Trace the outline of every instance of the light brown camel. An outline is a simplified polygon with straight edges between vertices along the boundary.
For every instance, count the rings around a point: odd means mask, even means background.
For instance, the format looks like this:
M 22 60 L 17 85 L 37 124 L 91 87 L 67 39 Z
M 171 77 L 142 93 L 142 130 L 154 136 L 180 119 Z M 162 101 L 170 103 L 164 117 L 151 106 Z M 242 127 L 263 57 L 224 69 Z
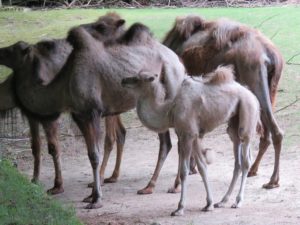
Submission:
M 237 81 L 249 87 L 259 100 L 262 112 L 261 116 L 264 132 L 260 139 L 259 152 L 257 157 L 249 172 L 249 176 L 253 176 L 257 174 L 258 167 L 263 155 L 270 144 L 270 135 L 271 133 L 275 154 L 274 170 L 269 183 L 263 185 L 264 188 L 274 188 L 279 186 L 279 161 L 282 144 L 283 134 L 277 123 L 272 111 L 272 104 L 275 105 L 275 99 L 279 80 L 281 76 L 283 65 L 283 60 L 281 54 L 271 41 L 258 31 L 236 22 L 225 19 L 221 19 L 214 21 L 207 21 L 200 17 L 195 15 L 191 15 L 186 17 L 177 18 L 173 27 L 166 36 L 163 43 L 177 53 L 181 58 L 190 76 L 209 72 L 213 70 L 219 65 L 233 64 L 236 72 L 236 77 Z
M 36 57 L 34 49 L 23 43 L 18 43 L 7 48 L 0 49 L 0 52 L 16 48 L 15 66 L 9 64 L 5 65 L 14 69 L 14 90 L 19 104 L 24 110 L 38 118 L 55 118 L 62 112 L 70 112 L 83 134 L 87 145 L 88 155 L 93 169 L 94 183 L 92 195 L 85 200 L 91 202 L 86 208 L 97 208 L 102 206 L 99 172 L 99 157 L 100 117 L 104 117 L 119 114 L 135 107 L 136 103 L 135 97 L 121 86 L 121 79 L 145 70 L 158 74 L 157 68 L 153 67 L 158 62 L 162 63 L 166 69 L 160 76 L 163 80 L 168 94 L 167 98 L 172 99 L 177 91 L 178 85 L 183 79 L 185 70 L 177 55 L 154 39 L 149 34 L 142 43 L 134 37 L 134 29 L 139 29 L 139 25 L 134 25 L 123 37 L 119 42 L 105 43 L 96 39 L 83 27 L 74 28 L 70 31 L 67 40 L 72 44 L 73 49 L 62 69 L 50 84 L 44 85 L 35 81 L 44 71 L 46 64 Z M 55 48 L 48 58 L 55 57 Z M 169 145 L 165 141 L 164 145 Z
M 45 131 L 49 152 L 53 157 L 55 168 L 55 175 L 54 187 L 48 190 L 48 193 L 53 194 L 57 194 L 63 192 L 63 182 L 61 173 L 60 158 L 60 149 L 57 135 L 58 121 L 54 118 L 50 122 L 41 118 L 37 119 L 33 118 L 33 116 L 25 111 L 25 113 L 28 118 L 31 136 L 32 151 L 34 158 L 34 169 L 32 181 L 36 183 L 39 179 L 40 169 L 40 143 L 39 128 L 38 124 L 41 123 Z M 33 74 L 32 77 L 35 77 L 37 83 L 44 85 L 48 85 L 55 77 L 64 64 L 72 49 L 69 43 L 62 39 L 63 40 L 56 40 L 42 41 L 30 46 L 33 50 L 35 54 L 43 64 L 43 73 Z M 107 13 L 106 15 L 102 16 L 94 23 L 81 25 L 83 27 L 93 34 L 94 37 L 100 40 L 107 40 L 112 41 L 120 36 L 124 32 L 123 27 L 124 21 L 116 13 Z M 117 158 L 121 157 L 125 140 L 125 135 L 126 131 L 118 115 L 114 116 L 105 117 L 106 134 L 105 139 L 105 158 L 108 159 L 107 155 L 111 152 L 114 143 L 117 142 Z M 4 82 L 0 84 L 0 113 L 17 107 L 17 105 L 12 88 L 13 78 L 13 73 Z M 3 51 L 0 52 L 0 56 L 2 64 L 8 64 L 12 65 L 18 52 L 13 49 L 11 49 L 9 54 Z M 120 159 L 116 163 L 115 169 L 111 177 L 104 180 L 104 182 L 115 182 L 118 177 L 120 168 Z M 103 177 L 107 161 L 103 160 L 101 167 L 101 177 Z M 102 35 L 102 37 L 97 31 L 101 29 L 105 29 L 106 36 Z M 49 58 L 49 54 L 53 54 L 53 56 Z
M 195 159 L 204 183 L 207 195 L 207 204 L 202 211 L 208 211 L 213 209 L 213 200 L 207 178 L 206 164 L 204 158 L 201 145 L 204 135 L 225 122 L 229 121 L 227 131 L 234 145 L 234 152 L 235 162 L 234 171 L 231 183 L 228 190 L 223 198 L 215 207 L 222 207 L 228 200 L 232 192 L 239 175 L 242 171 L 242 179 L 239 191 L 235 203 L 231 206 L 234 208 L 240 207 L 244 197 L 244 190 L 248 172 L 251 166 L 250 143 L 259 122 L 260 113 L 259 104 L 255 96 L 246 88 L 235 82 L 231 67 L 218 67 L 214 72 L 205 75 L 203 79 L 189 77 L 184 80 L 175 98 L 171 100 L 165 100 L 166 92 L 157 75 L 147 71 L 143 71 L 139 74 L 122 80 L 122 85 L 133 91 L 138 98 L 137 112 L 140 119 L 146 127 L 157 132 L 164 132 L 173 126 L 178 137 L 179 156 L 180 162 L 181 196 L 177 211 L 176 209 L 171 215 L 175 216 L 183 215 L 184 211 L 187 185 L 186 180 L 189 170 L 189 165 L 191 154 Z

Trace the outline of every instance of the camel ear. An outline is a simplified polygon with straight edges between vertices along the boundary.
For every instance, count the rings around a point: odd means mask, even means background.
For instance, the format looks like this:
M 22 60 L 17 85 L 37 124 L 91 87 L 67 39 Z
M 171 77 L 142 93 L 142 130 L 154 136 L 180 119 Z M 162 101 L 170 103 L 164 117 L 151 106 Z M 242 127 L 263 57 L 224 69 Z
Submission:
M 119 19 L 116 23 L 116 27 L 120 27 L 124 25 L 126 21 L 123 19 Z
M 151 82 L 155 80 L 156 77 L 157 79 L 158 75 L 151 72 L 145 71 L 141 72 L 139 74 L 141 78 L 142 81 L 147 82 Z

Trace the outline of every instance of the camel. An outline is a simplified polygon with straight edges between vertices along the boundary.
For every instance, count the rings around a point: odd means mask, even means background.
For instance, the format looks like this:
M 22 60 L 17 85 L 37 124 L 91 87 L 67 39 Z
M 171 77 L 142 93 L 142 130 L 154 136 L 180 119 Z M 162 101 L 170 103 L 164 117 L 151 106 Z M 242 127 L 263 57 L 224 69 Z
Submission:
M 223 207 L 228 200 L 234 187 L 240 172 L 242 172 L 242 179 L 240 189 L 235 202 L 232 206 L 234 208 L 240 207 L 244 197 L 244 191 L 248 172 L 250 168 L 251 161 L 250 152 L 250 142 L 256 131 L 256 127 L 259 122 L 260 113 L 259 104 L 255 96 L 246 88 L 235 82 L 233 73 L 231 67 L 219 67 L 214 71 L 205 75 L 203 79 L 188 77 L 184 79 L 179 90 L 175 98 L 171 100 L 165 100 L 166 93 L 165 89 L 159 80 L 159 76 L 148 71 L 142 71 L 137 75 L 122 80 L 123 87 L 131 90 L 138 98 L 137 112 L 140 119 L 143 124 L 150 129 L 157 132 L 164 132 L 173 126 L 178 137 L 178 141 L 180 164 L 181 192 L 181 197 L 177 209 L 170 215 L 175 216 L 184 215 L 186 192 L 187 188 L 186 181 L 189 170 L 190 157 L 193 155 L 196 161 L 197 166 L 203 180 L 207 196 L 207 204 L 202 211 L 209 211 L 213 209 L 213 200 L 209 184 L 208 183 L 205 158 L 202 151 L 201 143 L 205 134 L 213 130 L 224 122 L 229 121 L 227 131 L 233 143 L 234 147 L 235 164 L 232 180 L 228 190 L 222 200 L 214 205 L 216 207 Z
M 15 45 L 0 49 L 0 52 L 6 52 L 13 48 L 17 51 L 15 58 L 14 65 L 5 64 L 14 70 L 14 92 L 20 106 L 26 112 L 38 118 L 50 121 L 57 118 L 61 112 L 70 112 L 74 120 L 82 132 L 85 139 L 93 172 L 94 186 L 91 195 L 84 200 L 90 202 L 85 208 L 97 208 L 102 207 L 100 179 L 99 175 L 100 127 L 100 118 L 119 114 L 135 107 L 136 103 L 136 98 L 121 86 L 121 79 L 137 73 L 142 70 L 148 70 L 154 73 L 160 72 L 153 66 L 159 62 L 165 65 L 165 70 L 159 75 L 163 80 L 168 94 L 166 98 L 173 99 L 179 85 L 183 79 L 185 70 L 178 57 L 175 53 L 154 39 L 149 35 L 141 42 L 134 37 L 134 29 L 139 30 L 140 25 L 133 25 L 119 42 L 106 43 L 97 39 L 83 27 L 76 27 L 69 31 L 67 41 L 74 47 L 62 68 L 51 82 L 46 85 L 37 82 L 37 78 L 41 77 L 47 64 L 36 57 L 35 49 L 24 43 L 16 43 Z M 56 56 L 53 48 L 48 57 L 49 61 Z M 164 148 L 168 148 L 168 141 L 160 143 Z M 160 135 L 161 139 L 167 140 L 166 133 Z
M 39 128 L 38 124 L 41 123 L 45 131 L 49 152 L 53 156 L 56 178 L 55 176 L 54 187 L 46 191 L 50 194 L 56 194 L 64 192 L 61 172 L 60 153 L 60 148 L 58 144 L 57 130 L 58 126 L 58 122 L 55 118 L 53 121 L 45 121 L 41 118 L 37 119 L 25 112 L 27 118 L 29 123 L 31 138 L 32 151 L 34 158 L 34 169 L 32 181 L 35 183 L 39 181 L 40 169 L 40 145 Z M 65 62 L 72 49 L 71 45 L 63 39 L 55 39 L 53 40 L 41 41 L 34 45 L 30 45 L 28 48 L 34 49 L 36 56 L 40 61 L 44 62 L 43 67 L 43 73 L 35 74 L 31 75 L 36 78 L 36 82 L 42 85 L 48 85 L 55 77 Z M 119 37 L 123 32 L 123 24 L 126 22 L 120 18 L 116 13 L 108 13 L 105 15 L 100 17 L 95 23 L 86 24 L 80 25 L 83 27 L 90 32 L 91 32 L 94 37 L 100 40 L 104 40 L 108 39 L 111 41 L 115 38 Z M 103 177 L 108 158 L 107 156 L 111 151 L 115 142 L 117 143 L 117 158 L 121 157 L 125 140 L 126 131 L 118 115 L 114 116 L 105 117 L 106 134 L 105 139 L 105 156 L 106 160 L 102 161 L 100 176 Z M 4 82 L 0 84 L 0 111 L 2 113 L 17 107 L 17 103 L 12 90 L 13 82 L 13 73 Z M 14 66 L 12 64 L 18 52 L 17 49 L 10 48 L 10 54 L 4 51 L 0 52 L 1 64 Z M 104 182 L 115 182 L 118 177 L 120 168 L 120 159 L 116 164 L 114 171 L 111 177 L 104 179 Z M 95 31 L 99 31 L 99 29 L 105 29 L 106 37 Z M 55 50 L 55 56 L 49 59 L 48 55 Z M 20 42 L 19 45 L 26 45 L 28 44 Z
M 249 176 L 253 176 L 257 174 L 259 164 L 263 156 L 271 142 L 270 133 L 275 151 L 275 160 L 273 173 L 269 182 L 262 186 L 268 189 L 279 187 L 279 167 L 280 155 L 282 146 L 283 132 L 277 123 L 272 110 L 272 104 L 274 108 L 278 84 L 280 79 L 283 67 L 283 58 L 279 51 L 270 40 L 258 31 L 236 22 L 226 19 L 221 19 L 213 21 L 207 21 L 196 15 L 191 15 L 185 17 L 177 18 L 173 27 L 167 34 L 163 42 L 167 46 L 176 52 L 182 60 L 186 68 L 187 72 L 191 75 L 197 75 L 210 72 L 220 65 L 233 64 L 236 72 L 236 78 L 238 82 L 249 87 L 259 100 L 262 112 L 261 117 L 264 132 L 260 139 L 259 152 L 257 157 L 249 172 Z

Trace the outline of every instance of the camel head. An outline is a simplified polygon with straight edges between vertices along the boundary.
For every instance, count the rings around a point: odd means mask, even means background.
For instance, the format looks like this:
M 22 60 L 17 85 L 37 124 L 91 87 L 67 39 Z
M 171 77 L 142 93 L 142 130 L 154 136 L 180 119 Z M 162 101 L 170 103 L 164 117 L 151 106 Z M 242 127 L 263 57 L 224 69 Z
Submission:
M 182 45 L 183 45 L 185 41 L 189 38 L 196 32 L 205 28 L 206 24 L 206 23 L 203 18 L 200 17 L 195 15 L 188 15 L 190 16 L 182 17 L 177 17 L 175 22 L 172 28 L 167 34 L 162 43 L 174 51 L 178 54 L 181 52 Z
M 32 78 L 38 83 L 43 84 L 47 83 L 55 77 L 64 64 L 71 50 L 71 46 L 67 42 L 63 40 L 44 40 L 46 41 L 41 41 L 34 45 L 21 41 L 14 44 L 5 48 L 0 48 L 0 65 L 4 65 L 10 68 L 14 71 L 15 76 L 20 77 Z
M 80 25 L 80 27 L 82 27 L 96 39 L 100 41 L 115 40 L 121 36 L 124 32 L 124 28 L 125 20 L 121 18 L 118 14 L 111 12 L 100 17 L 96 22 Z
M 14 69 L 19 67 L 23 64 L 24 58 L 24 57 L 27 53 L 30 45 L 28 43 L 21 41 L 7 47 L 0 48 L 0 65 L 3 65 L 8 67 L 9 68 Z
M 135 92 L 142 92 L 140 93 L 146 92 L 150 85 L 151 84 L 159 81 L 158 75 L 147 71 L 141 71 L 138 75 L 122 79 L 121 83 L 123 87 L 130 89 L 131 89 Z

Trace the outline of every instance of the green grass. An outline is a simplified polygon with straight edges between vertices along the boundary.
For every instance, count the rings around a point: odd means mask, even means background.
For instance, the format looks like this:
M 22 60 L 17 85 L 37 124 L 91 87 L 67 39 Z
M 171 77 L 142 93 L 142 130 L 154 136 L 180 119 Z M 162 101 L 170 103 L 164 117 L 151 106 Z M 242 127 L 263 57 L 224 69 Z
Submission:
M 3 225 L 30 225 L 78 225 L 83 224 L 75 217 L 75 210 L 69 207 L 65 208 L 62 208 L 61 203 L 47 196 L 42 188 L 29 182 L 28 179 L 18 173 L 18 172 L 9 162 L 4 160 L 5 161 L 0 161 L 0 224 Z

